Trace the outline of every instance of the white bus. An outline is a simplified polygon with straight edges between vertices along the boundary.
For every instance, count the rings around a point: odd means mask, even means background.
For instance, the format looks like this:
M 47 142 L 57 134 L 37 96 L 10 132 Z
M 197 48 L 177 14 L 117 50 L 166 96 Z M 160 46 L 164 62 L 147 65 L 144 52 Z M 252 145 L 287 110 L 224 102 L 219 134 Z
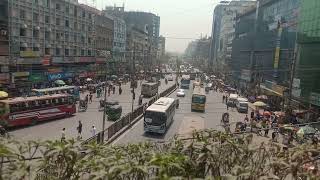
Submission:
M 144 131 L 147 132 L 153 132 L 163 134 L 165 133 L 167 129 L 173 121 L 173 118 L 175 114 L 176 104 L 177 103 L 175 99 L 172 98 L 162 97 L 159 99 L 154 103 L 146 109 L 144 116 Z
M 158 88 L 159 84 L 157 83 L 143 83 L 142 86 L 141 91 L 141 95 L 145 96 L 146 97 L 151 97 L 157 94 L 158 92 Z

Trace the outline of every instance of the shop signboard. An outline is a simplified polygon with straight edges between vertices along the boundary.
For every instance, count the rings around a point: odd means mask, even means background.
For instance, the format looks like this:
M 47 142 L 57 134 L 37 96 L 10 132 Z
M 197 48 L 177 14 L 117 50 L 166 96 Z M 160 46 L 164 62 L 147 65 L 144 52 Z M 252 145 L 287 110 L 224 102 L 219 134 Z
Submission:
M 29 77 L 29 81 L 34 82 L 40 82 L 45 81 L 45 77 L 44 79 L 45 76 L 42 74 L 31 74 Z
M 96 63 L 101 64 L 106 63 L 107 62 L 106 58 L 102 57 L 104 58 L 101 57 L 97 57 L 99 58 L 96 58 Z
M 58 73 L 62 72 L 62 68 L 48 68 L 47 72 L 48 71 L 50 73 Z
M 310 95 L 310 103 L 317 106 L 320 106 L 320 94 L 319 93 L 311 92 Z
M 63 57 L 53 57 L 52 60 L 53 63 L 63 63 Z
M 70 78 L 74 76 L 74 74 L 69 72 L 65 72 L 67 73 L 59 73 L 49 74 L 48 76 L 48 80 L 51 81 L 57 80 L 60 79 L 66 79 Z
M 41 62 L 39 58 L 34 58 L 31 57 L 27 58 L 18 58 L 16 62 L 18 64 L 41 64 Z
M 20 51 L 20 57 L 39 57 L 40 56 L 38 51 L 33 51 L 27 50 L 29 51 Z
M 24 77 L 29 76 L 30 73 L 28 72 L 15 72 L 11 74 L 15 77 Z
M 51 63 L 51 56 L 44 56 L 41 62 L 43 66 L 49 66 Z
M 76 60 L 79 62 L 94 62 L 95 58 L 93 57 L 78 57 L 80 58 Z

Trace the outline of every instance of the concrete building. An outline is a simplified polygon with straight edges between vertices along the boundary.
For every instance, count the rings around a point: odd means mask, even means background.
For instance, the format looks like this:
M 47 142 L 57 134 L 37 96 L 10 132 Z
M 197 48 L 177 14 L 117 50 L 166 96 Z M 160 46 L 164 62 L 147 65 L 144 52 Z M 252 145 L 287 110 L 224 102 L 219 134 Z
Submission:
M 146 65 L 152 69 L 151 67 L 158 64 L 157 59 L 158 45 L 159 41 L 160 21 L 160 17 L 156 15 L 151 13 L 144 12 L 128 11 L 130 12 L 125 12 L 124 18 L 128 27 L 133 25 L 138 29 L 147 33 L 149 38 L 150 48 L 149 52 L 148 53 L 148 57 L 149 57 Z
M 201 67 L 203 69 L 208 70 L 208 66 L 210 51 L 211 37 L 201 37 L 200 39 L 190 42 L 187 47 L 184 54 L 185 54 L 186 59 L 189 59 L 190 63 L 197 67 Z
M 124 70 L 123 64 L 128 62 L 126 59 L 126 40 L 127 32 L 126 24 L 123 18 L 124 14 L 124 7 L 117 7 L 107 6 L 102 12 L 105 16 L 113 19 L 114 23 L 114 35 L 113 40 L 112 57 L 112 61 L 109 62 L 112 63 L 112 68 L 120 70 L 120 69 Z
M 132 26 L 127 28 L 127 43 L 126 50 L 127 52 L 126 57 L 129 61 L 128 65 L 131 70 L 139 71 L 143 70 L 144 71 L 146 70 L 144 65 L 146 62 L 148 58 L 148 52 L 150 48 L 149 38 L 147 33 L 139 29 L 134 26 Z
M 212 39 L 210 51 L 210 58 L 209 65 L 217 71 L 223 72 L 228 68 L 228 64 L 231 59 L 232 43 L 234 36 L 234 30 L 235 32 L 234 26 L 236 22 L 235 18 L 237 15 L 242 13 L 249 8 L 255 6 L 256 2 L 254 1 L 238 1 L 232 0 L 234 1 L 222 1 L 215 7 L 213 15 L 212 32 Z
M 160 59 L 161 62 L 165 56 L 166 50 L 165 52 L 166 44 L 166 38 L 162 36 L 159 37 L 158 45 L 158 49 L 157 58 Z
M 89 6 L 79 4 L 77 0 L 48 0 L 44 1 L 26 0 L 9 0 L 7 8 L 11 13 L 8 17 L 9 40 L 10 77 L 10 87 L 12 91 L 16 90 L 27 91 L 33 87 L 42 87 L 52 85 L 55 80 L 60 79 L 65 80 L 67 83 L 72 81 L 79 82 L 83 79 L 96 76 L 95 65 L 97 61 L 96 40 L 95 22 L 96 16 L 100 15 L 100 11 Z M 111 38 L 105 37 L 110 40 Z M 18 94 L 20 93 L 12 92 Z
M 8 28 L 8 1 L 4 0 L 2 1 L 0 1 L 0 87 L 2 88 L 10 82 L 10 77 L 8 65 L 9 65 L 9 38 L 8 33 L 9 35 Z

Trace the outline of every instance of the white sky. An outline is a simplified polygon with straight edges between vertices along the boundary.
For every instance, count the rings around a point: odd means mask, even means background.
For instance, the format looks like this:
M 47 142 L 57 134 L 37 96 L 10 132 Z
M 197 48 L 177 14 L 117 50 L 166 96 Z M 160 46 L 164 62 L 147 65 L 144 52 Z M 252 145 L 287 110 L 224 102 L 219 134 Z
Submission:
M 108 5 L 108 6 L 112 6 L 115 4 L 118 6 L 122 6 L 123 2 L 125 5 L 125 10 L 129 11 L 130 10 L 151 12 L 160 16 L 160 35 L 166 36 L 166 50 L 172 52 L 183 52 L 185 49 L 188 43 L 194 39 L 199 38 L 202 34 L 203 36 L 207 35 L 210 36 L 211 34 L 212 14 L 214 7 L 221 0 L 95 0 L 96 4 L 96 8 L 101 9 Z M 79 0 L 80 3 L 84 3 L 89 5 L 93 5 L 93 0 Z M 168 37 L 181 38 L 193 38 L 191 39 L 174 39 Z

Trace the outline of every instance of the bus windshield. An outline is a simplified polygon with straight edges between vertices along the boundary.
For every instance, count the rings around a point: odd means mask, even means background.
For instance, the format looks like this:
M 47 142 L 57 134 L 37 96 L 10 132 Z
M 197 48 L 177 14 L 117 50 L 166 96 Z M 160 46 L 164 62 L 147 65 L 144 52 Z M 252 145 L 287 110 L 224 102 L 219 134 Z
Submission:
M 150 125 L 154 125 L 157 126 L 161 125 L 166 122 L 166 116 L 165 114 L 160 112 L 146 111 L 145 116 L 145 122 Z
M 206 102 L 206 97 L 201 95 L 194 95 L 192 98 L 192 103 L 196 103 L 203 104 Z

